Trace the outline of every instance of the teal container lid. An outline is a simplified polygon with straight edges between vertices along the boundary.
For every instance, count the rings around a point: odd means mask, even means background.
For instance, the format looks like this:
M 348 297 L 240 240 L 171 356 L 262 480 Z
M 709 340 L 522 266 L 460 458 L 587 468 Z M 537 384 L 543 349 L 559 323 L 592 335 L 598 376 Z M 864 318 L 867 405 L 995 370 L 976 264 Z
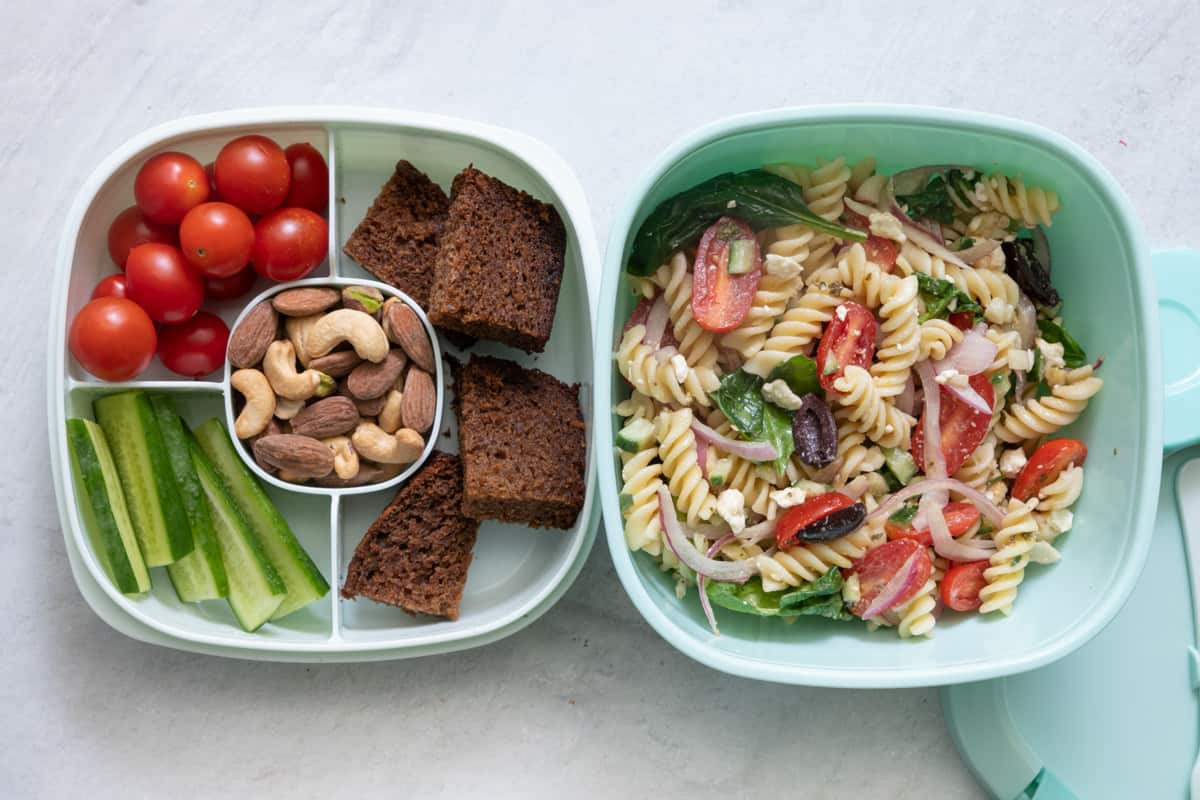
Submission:
M 1200 458 L 1200 447 L 1186 447 L 1165 460 L 1150 554 L 1138 584 L 1123 610 L 1100 634 L 1076 652 L 1044 668 L 996 680 L 945 687 L 941 696 L 947 723 L 958 749 L 984 787 L 999 799 L 1034 798 L 1041 800 L 1186 797 L 1200 740 L 1200 681 L 1188 556 L 1180 507 L 1184 499 L 1200 503 L 1200 463 L 1183 470 L 1183 466 Z M 1192 388 L 1200 382 L 1200 322 L 1190 309 L 1200 305 L 1200 253 L 1191 250 L 1155 254 L 1167 377 L 1166 444 L 1168 451 L 1196 441 L 1189 434 L 1200 411 Z M 1088 534 L 1082 529 L 1068 535 L 1083 538 Z

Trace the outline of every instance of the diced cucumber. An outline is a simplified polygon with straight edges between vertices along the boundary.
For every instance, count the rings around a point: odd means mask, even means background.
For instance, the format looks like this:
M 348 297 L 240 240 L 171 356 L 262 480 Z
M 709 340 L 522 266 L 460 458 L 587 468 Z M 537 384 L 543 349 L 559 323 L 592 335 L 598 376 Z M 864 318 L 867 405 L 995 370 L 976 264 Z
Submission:
M 264 551 L 286 585 L 287 597 L 270 619 L 279 619 L 326 595 L 330 587 L 319 570 L 303 549 L 288 525 L 258 482 L 235 451 L 230 435 L 218 418 L 214 418 L 198 427 L 194 432 L 201 447 L 210 460 L 228 491 L 261 543 Z
M 750 272 L 755 266 L 755 241 L 748 239 L 737 239 L 729 243 L 728 273 L 733 274 L 744 274 Z
M 918 473 L 918 466 L 909 452 L 898 448 L 884 448 L 883 451 L 886 465 L 891 472 L 902 485 L 907 485 Z
M 67 419 L 66 426 L 74 483 L 84 524 L 95 552 L 117 589 L 124 594 L 140 594 L 151 588 L 150 577 L 139 549 L 114 462 L 103 431 L 95 422 L 82 419 Z
M 193 541 L 188 519 L 177 489 L 166 448 L 153 411 L 144 392 L 132 391 L 102 397 L 94 402 L 95 415 L 110 445 L 138 542 L 147 566 L 159 566 L 173 563 L 193 550 Z
M 713 459 L 708 469 L 708 481 L 713 488 L 724 488 L 728 482 L 730 474 L 732 470 L 732 458 L 721 458 L 719 459 Z
M 150 402 L 164 442 L 175 481 L 188 520 L 194 543 L 194 551 L 166 568 L 177 595 L 182 602 L 197 602 L 202 600 L 222 598 L 228 596 L 228 581 L 206 501 L 199 483 L 190 453 L 188 435 L 171 399 L 165 395 L 151 395 Z
M 272 617 L 286 597 L 286 587 L 215 470 L 200 446 L 194 441 L 189 441 L 189 453 L 200 486 L 211 512 L 211 519 L 228 579 L 228 602 L 240 624 L 247 632 L 255 631 Z
M 649 446 L 654 439 L 654 425 L 649 419 L 639 418 L 631 421 L 619 431 L 616 437 L 616 444 L 621 450 L 631 453 L 637 453 Z

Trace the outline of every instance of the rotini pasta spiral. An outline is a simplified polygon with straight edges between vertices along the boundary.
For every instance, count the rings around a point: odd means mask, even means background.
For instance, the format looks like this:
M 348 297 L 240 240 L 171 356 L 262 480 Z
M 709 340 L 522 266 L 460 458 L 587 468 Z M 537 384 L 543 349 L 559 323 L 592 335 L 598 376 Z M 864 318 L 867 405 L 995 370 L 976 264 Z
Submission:
M 776 488 L 775 483 L 764 477 L 756 464 L 738 456 L 730 455 L 724 457 L 730 460 L 729 473 L 722 488 L 735 489 L 742 493 L 747 508 L 769 519 L 775 516 L 777 509 L 776 503 L 770 498 L 770 492 Z M 706 423 L 720 434 L 726 436 L 735 436 L 736 432 L 720 410 L 715 410 L 707 416 Z M 715 454 L 722 455 L 718 448 L 712 447 L 709 452 L 710 465 Z
M 663 404 L 696 405 L 707 407 L 711 404 L 708 393 L 720 384 L 715 372 L 711 367 L 687 367 L 681 380 L 669 358 L 661 360 L 651 348 L 643 343 L 646 328 L 642 325 L 634 325 L 624 334 L 616 355 L 618 368 L 623 377 L 639 392 Z
M 653 556 L 661 555 L 663 534 L 659 513 L 658 489 L 661 485 L 662 466 L 658 461 L 658 446 L 652 445 L 634 454 L 623 454 L 622 491 L 627 504 L 624 509 L 626 542 L 631 550 L 643 550 Z
M 945 319 L 933 318 L 919 325 L 918 360 L 939 360 L 945 357 L 949 350 L 963 338 L 963 331 Z
M 678 349 L 684 356 L 688 364 L 693 367 L 711 368 L 716 364 L 718 355 L 714 335 L 700 326 L 694 319 L 691 306 L 693 279 L 686 257 L 682 252 L 676 252 L 667 263 L 660 267 L 656 275 L 656 283 L 663 288 L 673 332 L 678 343 Z
M 877 164 L 876 160 L 870 156 L 862 159 L 854 164 L 850 169 L 850 175 L 848 181 L 848 191 L 853 194 L 861 187 L 864 182 L 874 175 Z
M 834 383 L 838 403 L 851 411 L 846 418 L 851 421 L 870 439 L 884 447 L 908 449 L 913 418 L 895 408 L 892 404 L 881 397 L 869 373 L 860 367 L 850 364 Z
M 813 230 L 802 224 L 795 224 L 771 229 L 768 233 L 766 248 L 767 254 L 789 257 L 803 266 L 809 257 L 809 245 L 814 237 Z
M 955 474 L 954 478 L 978 490 L 984 490 L 992 480 L 999 475 L 996 452 L 997 438 L 993 433 L 988 433 Z
M 932 255 L 909 240 L 901 244 L 896 263 L 897 271 L 903 275 L 920 272 L 938 279 L 951 281 L 961 290 L 973 298 L 986 310 L 992 305 L 994 299 L 1005 308 L 1012 310 L 1019 300 L 1019 289 L 1014 281 L 1004 272 L 987 269 L 963 268 Z M 1011 311 L 1006 315 L 1002 309 L 996 309 L 993 313 L 999 313 L 1011 319 Z
M 764 166 L 763 170 L 784 178 L 806 189 L 812 184 L 812 168 L 803 164 L 779 163 Z
M 645 419 L 652 422 L 658 411 L 655 401 L 651 398 L 634 390 L 627 399 L 618 403 L 615 408 L 616 413 L 623 418 L 630 420 L 637 419 Z
M 1036 509 L 1040 512 L 1046 512 L 1070 508 L 1078 499 L 1083 489 L 1084 472 L 1082 466 L 1073 465 L 1068 469 L 1063 470 L 1054 481 L 1042 488 L 1038 495 L 1039 501 Z
M 985 614 L 998 610 L 1007 615 L 1011 612 L 1019 586 L 1023 579 L 1037 529 L 1037 524 L 1031 513 L 1036 501 L 1027 504 L 1012 498 L 999 529 L 992 535 L 997 548 L 990 559 L 990 566 L 983 572 L 987 584 L 980 589 L 979 596 L 982 602 L 979 612 Z
M 995 429 L 1000 440 L 1009 443 L 1016 443 L 1054 433 L 1060 429 L 1074 422 L 1086 408 L 1089 400 L 1102 388 L 1102 381 L 1092 375 L 1093 369 L 1090 365 L 1073 370 L 1067 374 L 1066 382 L 1052 387 L 1049 395 L 1041 398 L 1031 397 L 1023 401 L 1015 402 L 1006 409 Z
M 803 582 L 816 580 L 833 567 L 848 569 L 872 547 L 873 542 L 870 530 L 863 527 L 847 535 L 824 543 L 800 544 L 771 553 L 757 556 L 756 563 L 760 573 L 764 590 L 773 591 L 796 586 Z
M 648 277 L 628 276 L 632 293 L 636 296 L 646 299 L 653 299 L 657 292 L 658 288 L 654 280 Z
M 689 525 L 711 518 L 716 506 L 716 499 L 712 494 L 698 464 L 695 437 L 691 429 L 693 415 L 691 409 L 685 408 L 677 411 L 661 410 L 656 420 L 655 432 L 664 475 L 668 480 L 669 490 L 679 508 L 686 516 Z
M 815 214 L 827 220 L 837 220 L 844 211 L 844 198 L 847 186 L 852 176 L 852 170 L 847 166 L 845 157 L 840 157 L 827 162 L 818 161 L 818 165 L 809 175 L 811 183 L 804 190 L 804 199 L 810 210 Z
M 835 485 L 841 487 L 860 474 L 879 470 L 884 462 L 884 456 L 880 448 L 870 443 L 854 421 L 850 419 L 852 409 L 842 408 L 835 413 L 835 420 L 838 424 L 838 435 L 837 456 L 838 464 Z
M 899 621 L 897 628 L 900 638 L 906 638 L 924 636 L 930 636 L 936 623 L 936 619 L 933 614 L 936 604 L 937 585 L 931 577 L 922 587 L 915 597 L 898 610 Z
M 813 282 L 835 282 L 849 290 L 855 300 L 872 310 L 880 307 L 884 299 L 885 287 L 889 281 L 889 276 L 876 264 L 867 259 L 865 250 L 861 244 L 854 243 L 837 263 L 837 271 L 827 270 L 814 273 L 809 280 Z
M 1037 187 L 1027 186 L 1020 178 L 1010 177 L 1000 173 L 995 173 L 975 182 L 972 192 L 965 195 L 955 190 L 953 186 L 948 187 L 950 196 L 957 207 L 963 212 L 984 211 L 998 211 L 1028 227 L 1039 225 L 1051 226 L 1053 214 L 1060 208 L 1058 194 Z
M 902 394 L 909 379 L 911 368 L 918 358 L 921 338 L 918 322 L 918 290 L 917 279 L 913 276 L 903 278 L 886 276 L 879 313 L 883 338 L 876 353 L 876 361 L 870 369 L 881 398 L 893 397 Z
M 806 352 L 812 342 L 820 336 L 824 325 L 831 319 L 835 308 L 843 302 L 843 297 L 811 286 L 794 306 L 786 310 L 772 328 L 760 351 L 743 365 L 747 372 L 763 377 L 767 376 L 775 366 L 793 356 Z
M 1016 331 L 1008 330 L 1001 330 L 990 326 L 985 333 L 986 338 L 996 346 L 997 350 L 992 362 L 985 370 L 985 374 L 989 377 L 1000 372 L 1014 369 L 1013 359 L 1021 357 L 1024 352 L 1020 346 L 1020 336 Z M 1016 365 L 1024 369 L 1028 367 L 1024 364 Z
M 783 276 L 763 273 L 749 313 L 739 327 L 721 337 L 722 346 L 735 350 L 745 359 L 750 359 L 763 348 L 776 320 L 786 309 L 789 301 L 801 284 L 801 275 Z

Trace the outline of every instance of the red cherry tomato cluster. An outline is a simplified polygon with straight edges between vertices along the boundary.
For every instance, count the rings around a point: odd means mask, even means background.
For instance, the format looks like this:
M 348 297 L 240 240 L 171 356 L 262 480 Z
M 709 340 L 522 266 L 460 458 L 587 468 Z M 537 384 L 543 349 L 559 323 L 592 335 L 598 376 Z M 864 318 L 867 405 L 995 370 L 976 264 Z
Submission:
M 328 248 L 328 167 L 322 154 L 309 143 L 296 143 L 284 149 L 265 135 L 246 135 L 228 142 L 207 166 L 183 153 L 171 151 L 153 155 L 140 168 L 133 183 L 136 204 L 119 213 L 108 228 L 107 252 L 122 273 L 103 278 L 71 324 L 68 343 L 72 354 L 87 371 L 108 382 L 131 380 L 147 367 L 156 351 L 167 369 L 193 378 L 210 373 L 222 366 L 229 330 L 220 317 L 200 310 L 206 299 L 219 301 L 241 297 L 252 289 L 260 275 L 275 282 L 303 279 L 323 262 Z

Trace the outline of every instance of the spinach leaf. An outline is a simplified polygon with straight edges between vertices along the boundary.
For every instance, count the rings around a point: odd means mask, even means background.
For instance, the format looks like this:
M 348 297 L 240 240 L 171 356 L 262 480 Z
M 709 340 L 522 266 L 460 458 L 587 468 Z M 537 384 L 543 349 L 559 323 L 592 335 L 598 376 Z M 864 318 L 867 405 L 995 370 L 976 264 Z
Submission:
M 774 446 L 777 454 L 775 466 L 782 474 L 795 447 L 792 429 L 793 413 L 766 401 L 762 395 L 763 379 L 741 369 L 723 377 L 717 390 L 712 396 L 717 405 L 735 428 L 748 440 L 768 442 Z
M 670 198 L 659 204 L 642 223 L 634 239 L 627 270 L 634 275 L 650 275 L 675 251 L 698 240 L 705 230 L 720 217 L 728 215 L 744 219 L 756 228 L 775 227 L 803 222 L 814 230 L 848 240 L 865 241 L 866 233 L 824 219 L 811 212 L 805 204 L 801 187 L 782 177 L 760 170 L 749 171 L 719 175 Z
M 917 220 L 929 220 L 948 225 L 954 221 L 954 205 L 947 191 L 946 179 L 940 174 L 936 174 L 930 180 L 924 189 L 914 193 L 905 195 L 897 195 L 896 200 L 905 207 L 910 217 Z
M 970 312 L 973 317 L 973 322 L 977 322 L 982 318 L 983 310 L 981 306 L 949 280 L 937 279 L 918 271 L 917 275 L 919 291 L 926 305 L 926 310 L 918 319 L 922 324 L 930 319 L 948 317 L 950 313 L 961 312 Z
M 841 595 L 843 580 L 839 569 L 832 568 L 815 581 L 803 583 L 798 587 L 776 592 L 764 591 L 760 577 L 754 577 L 742 584 L 706 581 L 706 593 L 713 604 L 732 611 L 760 616 L 821 616 L 836 620 L 848 620 L 854 618 L 845 608 Z
M 794 451 L 795 441 L 793 430 L 793 423 L 794 413 L 780 408 L 772 403 L 765 402 L 763 412 L 763 423 L 761 433 L 754 438 L 768 442 L 775 447 L 777 454 L 775 469 L 781 475 L 786 472 L 789 459 Z
M 961 237 L 955 244 L 953 248 L 954 250 L 959 251 L 965 250 L 973 247 L 976 243 L 974 239 L 970 237 Z
M 763 588 L 759 577 L 753 577 L 742 584 L 706 581 L 706 592 L 712 604 L 736 612 L 764 616 L 778 616 L 780 612 L 780 598 L 782 592 L 767 593 Z
M 1040 348 L 1034 347 L 1033 349 L 1034 353 L 1031 367 L 1027 375 L 1027 380 L 1035 383 L 1040 381 L 1042 374 L 1043 360 L 1043 356 Z
M 1064 350 L 1064 362 L 1067 367 L 1072 369 L 1080 367 L 1088 363 L 1087 355 L 1081 345 L 1067 332 L 1065 328 L 1049 320 L 1039 319 L 1038 324 L 1039 332 L 1044 340 L 1049 343 L 1062 343 Z
M 802 397 L 806 394 L 821 392 L 821 388 L 817 376 L 816 363 L 811 357 L 801 354 L 792 357 L 776 366 L 770 373 L 767 380 L 783 379 L 797 396 Z

